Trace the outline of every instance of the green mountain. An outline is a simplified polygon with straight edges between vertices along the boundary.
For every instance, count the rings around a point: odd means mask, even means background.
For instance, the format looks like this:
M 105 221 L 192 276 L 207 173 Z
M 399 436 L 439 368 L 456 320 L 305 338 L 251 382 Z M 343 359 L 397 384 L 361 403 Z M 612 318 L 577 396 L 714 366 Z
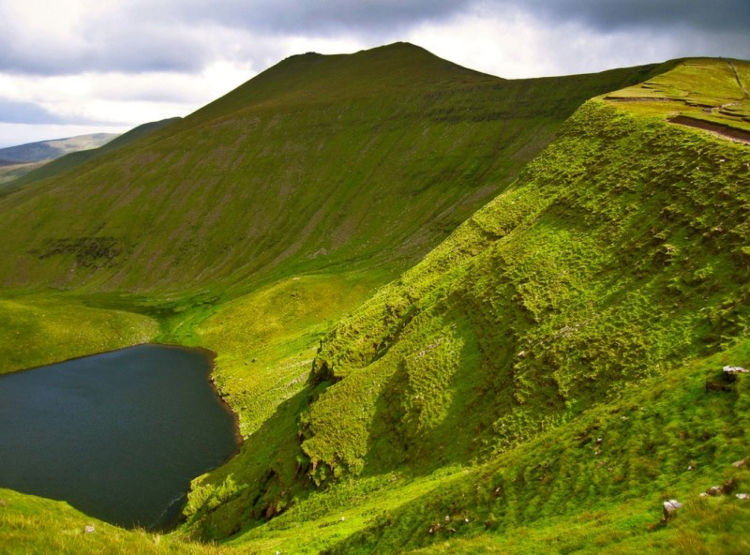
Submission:
M 750 548 L 750 501 L 737 494 L 750 493 L 750 381 L 721 369 L 750 366 L 750 228 L 747 224 L 750 152 L 742 137 L 748 123 L 750 64 L 735 60 L 692 59 L 583 76 L 507 81 L 460 68 L 411 45 L 399 44 L 346 56 L 303 55 L 290 58 L 185 119 L 57 177 L 24 186 L 0 200 L 1 253 L 14 264 L 0 268 L 0 352 L 16 356 L 6 372 L 35 363 L 141 341 L 143 336 L 207 347 L 217 352 L 214 382 L 238 416 L 245 443 L 231 462 L 194 480 L 180 527 L 168 536 L 154 536 L 97 523 L 96 535 L 81 532 L 90 519 L 62 504 L 1 490 L 0 533 L 12 553 L 45 551 L 303 553 L 746 553 Z M 30 345 L 53 345 L 35 352 L 15 349 L 7 329 Z M 101 343 L 96 332 L 106 314 L 116 316 Z M 683 506 L 664 519 L 664 503 L 673 498 Z M 75 338 L 66 336 L 70 314 L 78 315 Z
M 528 161 L 548 143 L 564 120 L 588 97 L 641 81 L 653 67 L 628 69 L 587 76 L 516 81 L 507 81 L 461 68 L 412 45 L 399 44 L 346 56 L 303 55 L 291 57 L 189 117 L 70 172 L 24 188 L 0 200 L 0 233 L 12 239 L 2 242 L 0 253 L 23 267 L 0 267 L 0 283 L 10 287 L 48 286 L 113 291 L 158 292 L 232 288 L 244 291 L 268 277 L 330 268 L 383 265 L 403 270 L 422 256 L 481 205 L 508 185 Z
M 14 162 L 0 160 L 0 184 L 4 193 L 7 187 L 6 184 L 12 182 L 17 179 L 42 166 L 48 162 L 45 161 L 19 164 Z

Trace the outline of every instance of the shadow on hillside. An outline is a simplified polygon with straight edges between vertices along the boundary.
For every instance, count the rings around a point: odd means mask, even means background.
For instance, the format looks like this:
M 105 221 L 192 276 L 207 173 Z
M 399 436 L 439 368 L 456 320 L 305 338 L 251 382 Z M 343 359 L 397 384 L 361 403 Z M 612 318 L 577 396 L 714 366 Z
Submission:
M 363 471 L 364 475 L 374 475 L 404 468 L 416 475 L 426 475 L 443 466 L 453 464 L 465 464 L 478 450 L 477 440 L 483 428 L 480 406 L 484 404 L 485 395 L 495 396 L 483 377 L 480 341 L 467 317 L 455 311 L 437 316 L 437 333 L 431 336 L 436 358 L 452 356 L 451 363 L 416 365 L 412 362 L 431 355 L 424 349 L 410 353 L 396 362 L 397 368 L 384 387 L 376 402 L 368 446 L 368 457 Z M 439 351 L 441 345 L 451 345 L 444 354 Z
M 309 403 L 310 391 L 308 386 L 280 404 L 277 409 L 260 427 L 257 431 L 245 440 L 238 454 L 226 464 L 214 470 L 190 494 L 201 499 L 195 514 L 188 518 L 187 524 L 195 538 L 204 541 L 226 538 L 262 525 L 269 519 L 283 511 L 293 499 L 298 501 L 308 495 L 305 459 L 301 450 L 298 432 L 298 416 Z

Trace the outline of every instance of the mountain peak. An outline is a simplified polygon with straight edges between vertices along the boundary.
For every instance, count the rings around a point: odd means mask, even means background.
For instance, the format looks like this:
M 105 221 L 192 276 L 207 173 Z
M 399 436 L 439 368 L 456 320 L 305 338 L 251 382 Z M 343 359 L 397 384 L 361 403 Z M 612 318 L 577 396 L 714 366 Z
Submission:
M 305 104 L 322 101 L 329 102 L 347 98 L 369 97 L 426 87 L 432 89 L 460 85 L 498 83 L 501 78 L 471 70 L 441 58 L 421 47 L 407 42 L 398 42 L 387 45 L 347 54 L 324 54 L 309 52 L 293 55 L 272 66 L 221 98 L 190 116 L 193 120 L 218 117 L 229 112 L 263 104 Z

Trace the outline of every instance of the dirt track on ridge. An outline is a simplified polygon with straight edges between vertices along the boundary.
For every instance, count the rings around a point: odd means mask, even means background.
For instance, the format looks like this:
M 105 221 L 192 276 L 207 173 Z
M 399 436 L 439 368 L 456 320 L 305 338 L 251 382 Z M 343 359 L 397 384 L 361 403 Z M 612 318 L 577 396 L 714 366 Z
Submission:
M 721 137 L 732 141 L 750 145 L 750 132 L 720 124 L 692 118 L 687 116 L 678 116 L 667 120 L 671 123 L 704 130 Z

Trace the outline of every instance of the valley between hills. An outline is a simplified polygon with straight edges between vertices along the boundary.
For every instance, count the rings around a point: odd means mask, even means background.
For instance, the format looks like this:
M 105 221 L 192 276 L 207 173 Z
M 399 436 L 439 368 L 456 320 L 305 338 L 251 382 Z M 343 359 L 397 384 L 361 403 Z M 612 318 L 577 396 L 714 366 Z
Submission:
M 460 67 L 411 44 L 398 43 L 349 55 L 304 54 L 288 58 L 190 116 L 149 125 L 85 155 L 67 155 L 0 190 L 0 374 L 148 342 L 201 347 L 217 353 L 212 379 L 237 418 L 244 444 L 229 462 L 193 480 L 179 526 L 167 535 L 120 528 L 83 514 L 65 503 L 0 489 L 0 545 L 6 553 L 694 553 L 748 553 L 750 543 L 750 460 L 750 358 L 750 96 L 750 62 L 698 57 L 568 77 L 507 80 Z

